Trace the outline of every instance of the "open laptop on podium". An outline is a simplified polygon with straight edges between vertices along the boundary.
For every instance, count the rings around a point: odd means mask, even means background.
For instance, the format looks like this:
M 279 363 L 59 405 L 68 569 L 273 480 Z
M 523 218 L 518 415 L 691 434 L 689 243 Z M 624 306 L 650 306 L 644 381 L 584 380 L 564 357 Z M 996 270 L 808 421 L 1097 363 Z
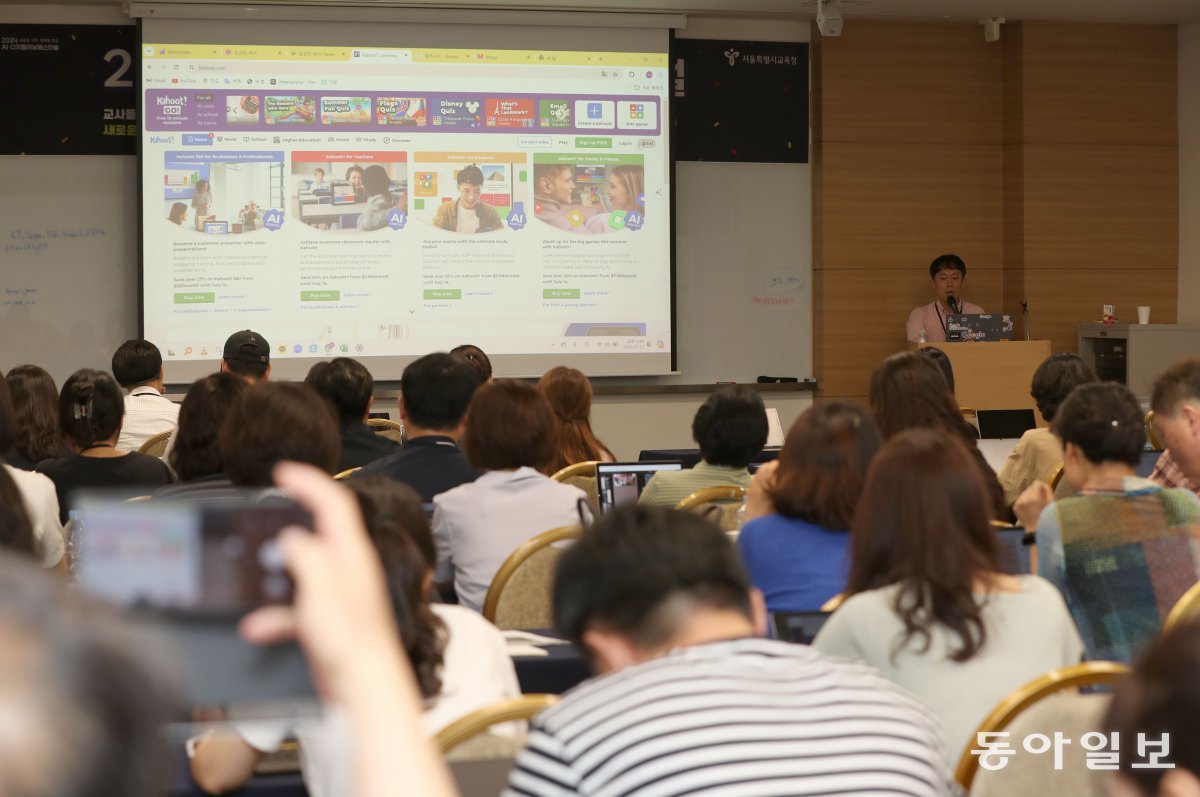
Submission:
M 946 316 L 946 341 L 951 342 L 976 341 L 1008 341 L 1013 339 L 1013 322 L 1011 314 L 950 314 Z

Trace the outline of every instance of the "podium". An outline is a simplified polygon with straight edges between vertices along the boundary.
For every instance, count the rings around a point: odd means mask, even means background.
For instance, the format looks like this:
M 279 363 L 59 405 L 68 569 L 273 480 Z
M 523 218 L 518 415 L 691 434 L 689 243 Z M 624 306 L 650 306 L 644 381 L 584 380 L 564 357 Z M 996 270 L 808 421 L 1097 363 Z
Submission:
M 931 346 L 945 351 L 954 371 L 956 400 L 960 406 L 976 409 L 1033 409 L 1038 426 L 1046 426 L 1030 393 L 1032 377 L 1037 368 L 1051 353 L 1050 340 L 1030 341 L 956 342 L 920 344 L 919 349 Z

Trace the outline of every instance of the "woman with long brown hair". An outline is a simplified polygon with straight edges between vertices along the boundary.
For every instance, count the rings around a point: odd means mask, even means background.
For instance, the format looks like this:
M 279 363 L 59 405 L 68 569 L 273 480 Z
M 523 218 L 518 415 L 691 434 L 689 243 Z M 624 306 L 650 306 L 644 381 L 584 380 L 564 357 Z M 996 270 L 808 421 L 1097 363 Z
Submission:
M 905 352 L 890 356 L 877 367 L 872 375 L 869 391 L 869 404 L 884 441 L 905 430 L 920 428 L 942 430 L 959 440 L 965 446 L 986 489 L 989 517 L 1009 521 L 1010 515 L 1004 493 L 995 472 L 978 449 L 976 430 L 964 420 L 940 367 L 931 359 L 914 352 Z
M 850 572 L 845 593 L 848 597 L 819 633 L 813 645 L 827 654 L 861 660 L 877 668 L 925 702 L 941 720 L 947 751 L 955 761 L 987 713 L 1014 688 L 1049 670 L 1078 663 L 1084 648 L 1059 591 L 1037 576 L 1005 576 L 998 564 L 998 539 L 990 524 L 983 485 L 963 443 L 943 431 L 915 429 L 896 434 L 873 458 L 851 527 Z
M 4 376 L 10 390 L 17 423 L 17 436 L 12 450 L 7 456 L 9 463 L 24 470 L 33 470 L 39 462 L 64 456 L 70 453 L 61 433 L 58 418 L 59 391 L 52 376 L 45 370 L 35 365 L 25 364 L 13 368 Z
M 613 462 L 615 458 L 611 451 L 595 436 L 590 423 L 590 413 L 593 393 L 591 383 L 580 370 L 564 366 L 558 366 L 546 372 L 538 382 L 538 389 L 546 398 L 553 412 L 558 448 L 554 470 L 581 462 L 594 461 Z

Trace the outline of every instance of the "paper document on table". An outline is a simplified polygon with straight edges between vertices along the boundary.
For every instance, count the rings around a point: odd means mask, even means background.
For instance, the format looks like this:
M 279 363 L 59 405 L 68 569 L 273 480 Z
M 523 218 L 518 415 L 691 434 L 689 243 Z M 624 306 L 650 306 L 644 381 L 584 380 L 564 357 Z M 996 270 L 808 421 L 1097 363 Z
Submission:
M 522 630 L 509 629 L 502 631 L 504 638 L 510 645 L 514 643 L 523 643 L 542 647 L 556 645 L 565 645 L 570 643 L 566 640 Z
M 509 642 L 506 646 L 507 653 L 510 657 L 527 656 L 539 656 L 543 657 L 549 655 L 545 649 L 526 643 L 520 642 Z

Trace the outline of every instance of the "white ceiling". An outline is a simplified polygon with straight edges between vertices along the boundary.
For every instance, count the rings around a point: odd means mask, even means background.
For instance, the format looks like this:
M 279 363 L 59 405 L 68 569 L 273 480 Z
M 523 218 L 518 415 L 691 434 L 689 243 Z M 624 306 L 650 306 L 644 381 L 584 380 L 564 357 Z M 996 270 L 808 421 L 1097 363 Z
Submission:
M 891 19 L 921 19 L 976 20 L 1000 15 L 1010 21 L 1026 19 L 1154 24 L 1177 24 L 1200 21 L 1200 0 L 843 0 L 843 16 Z M 261 0 L 257 3 L 233 2 L 229 0 L 208 0 L 217 3 L 239 5 L 308 5 L 379 7 L 510 9 L 662 12 L 733 16 L 773 14 L 812 16 L 816 0 Z M 63 4 L 120 7 L 122 0 L 63 0 Z M 30 0 L 0 0 L 0 5 L 31 5 Z M 186 0 L 156 0 L 164 4 L 190 1 Z

